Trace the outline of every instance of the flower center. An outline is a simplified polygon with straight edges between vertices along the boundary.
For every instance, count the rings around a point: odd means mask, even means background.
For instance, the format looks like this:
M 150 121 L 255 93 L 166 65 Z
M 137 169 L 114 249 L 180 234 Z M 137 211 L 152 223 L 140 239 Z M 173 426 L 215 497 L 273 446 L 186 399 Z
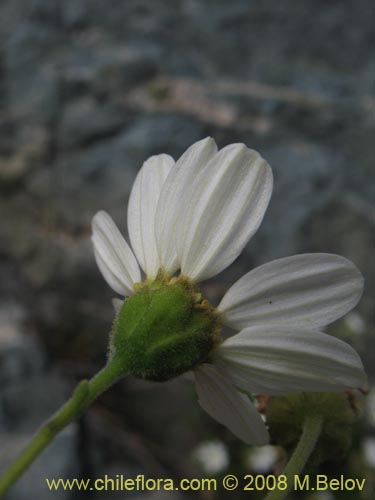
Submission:
M 124 372 L 145 380 L 164 381 L 173 378 L 208 360 L 211 351 L 220 341 L 221 318 L 219 313 L 200 292 L 198 287 L 182 276 L 170 279 L 158 278 L 153 283 L 145 282 L 135 285 L 136 293 L 125 301 L 115 320 L 112 333 L 112 342 L 111 355 L 120 358 L 124 366 Z

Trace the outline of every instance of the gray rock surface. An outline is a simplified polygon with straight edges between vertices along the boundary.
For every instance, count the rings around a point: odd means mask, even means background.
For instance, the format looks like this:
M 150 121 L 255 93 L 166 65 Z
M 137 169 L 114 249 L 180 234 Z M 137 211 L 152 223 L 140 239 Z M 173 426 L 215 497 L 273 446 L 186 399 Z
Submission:
M 61 377 L 46 370 L 45 360 L 42 349 L 38 342 L 23 331 L 22 324 L 26 313 L 15 303 L 7 302 L 0 308 L 0 384 L 2 389 L 0 395 L 0 468 L 1 472 L 11 463 L 31 439 L 35 431 L 65 400 L 67 391 Z M 52 478 L 78 469 L 75 453 L 75 443 L 76 425 L 74 424 L 65 430 L 37 460 L 7 496 L 11 500 L 18 500 L 42 497 L 47 494 L 45 478 Z M 66 498 L 66 492 L 56 492 L 55 498 Z

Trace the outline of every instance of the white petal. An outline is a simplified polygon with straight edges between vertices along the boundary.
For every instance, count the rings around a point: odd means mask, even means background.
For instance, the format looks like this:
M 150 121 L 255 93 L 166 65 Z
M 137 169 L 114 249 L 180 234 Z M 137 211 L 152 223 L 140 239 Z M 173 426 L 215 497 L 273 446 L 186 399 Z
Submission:
M 175 245 L 176 231 L 180 224 L 180 212 L 185 210 L 182 201 L 184 193 L 198 174 L 206 165 L 211 157 L 216 153 L 217 149 L 215 142 L 212 138 L 206 138 L 192 145 L 180 158 L 176 163 L 165 182 L 158 203 L 155 225 L 155 232 L 158 250 L 162 265 L 166 271 L 173 273 L 179 268 L 180 264 L 177 258 Z
M 94 246 L 96 260 L 99 268 L 103 276 L 110 286 L 118 293 L 125 296 L 131 295 L 134 283 L 139 282 L 141 278 L 139 267 L 135 258 L 129 246 L 126 242 L 115 224 L 109 215 L 105 211 L 100 211 L 94 217 L 92 223 L 92 239 Z
M 130 240 L 132 247 L 140 265 L 145 272 L 148 278 L 155 278 L 160 267 L 160 262 L 156 246 L 155 233 L 155 221 L 156 209 L 162 187 L 166 178 L 174 164 L 173 158 L 164 154 L 153 156 L 144 163 L 136 178 L 130 195 L 128 207 L 128 227 Z
M 200 405 L 213 418 L 231 430 L 231 432 L 246 443 L 251 444 L 262 445 L 268 443 L 269 439 L 267 430 L 257 410 L 248 397 L 236 390 L 230 381 L 222 375 L 218 369 L 211 365 L 203 364 L 195 371 L 196 385 Z
M 366 381 L 366 376 L 364 372 L 362 363 L 358 355 L 350 345 L 332 336 L 316 331 L 286 327 L 277 327 L 273 325 L 258 325 L 244 330 L 223 342 L 216 351 L 215 363 L 222 368 L 228 370 L 234 383 L 241 389 L 257 393 L 264 393 L 272 395 L 307 391 L 320 392 L 340 391 L 352 388 L 364 388 Z
M 179 229 L 177 237 L 177 253 L 181 261 L 181 271 L 195 281 L 202 281 L 218 273 L 231 264 L 238 256 L 250 238 L 256 231 L 262 220 L 271 195 L 273 179 L 271 169 L 258 153 L 241 144 L 234 144 L 224 148 L 218 152 L 185 191 L 184 196 L 185 204 L 184 211 L 180 214 Z
M 113 298 L 112 300 L 112 304 L 116 314 L 119 312 L 124 302 L 123 300 L 117 298 Z
M 336 255 L 315 253 L 298 255 L 273 261 L 257 268 L 240 278 L 228 291 L 223 298 L 218 308 L 225 314 L 227 326 L 239 329 L 256 324 L 270 324 L 290 326 L 302 326 L 314 328 L 326 325 L 339 318 L 352 309 L 357 303 L 362 294 L 363 286 L 363 277 L 356 267 L 348 260 Z

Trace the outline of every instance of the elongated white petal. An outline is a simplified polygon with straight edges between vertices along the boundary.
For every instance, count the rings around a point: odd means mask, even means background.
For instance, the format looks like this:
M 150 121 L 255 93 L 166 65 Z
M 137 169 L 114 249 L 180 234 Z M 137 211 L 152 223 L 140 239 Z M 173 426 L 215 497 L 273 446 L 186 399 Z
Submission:
M 186 190 L 183 199 L 185 207 L 180 216 L 180 222 L 177 240 L 177 254 L 181 261 L 181 271 L 195 281 L 202 281 L 218 273 L 231 264 L 238 256 L 250 238 L 255 232 L 261 223 L 271 195 L 273 179 L 271 169 L 258 153 L 241 144 L 233 144 L 222 149 L 215 155 Z
M 160 262 L 156 246 L 155 233 L 155 221 L 156 209 L 162 187 L 174 163 L 173 157 L 163 154 L 150 157 L 145 163 L 144 163 L 136 178 L 130 195 L 128 207 L 128 228 L 130 240 L 132 247 L 140 265 L 146 274 L 148 278 L 155 278 L 160 267 Z
M 315 328 L 326 325 L 339 318 L 352 309 L 357 303 L 362 293 L 363 287 L 363 277 L 356 267 L 348 260 L 337 255 L 316 253 L 297 255 L 273 261 L 257 268 L 240 278 L 228 291 L 223 298 L 218 308 L 225 314 L 227 324 L 232 327 L 238 329 L 257 324 L 269 324 Z
M 172 273 L 180 267 L 180 263 L 177 257 L 175 245 L 176 236 L 176 232 L 181 223 L 180 215 L 185 209 L 184 197 L 183 196 L 185 192 L 202 169 L 204 169 L 211 157 L 216 153 L 217 149 L 215 141 L 211 138 L 206 138 L 192 145 L 181 157 L 177 162 L 164 183 L 160 196 L 156 214 L 155 231 L 157 246 L 161 262 L 165 270 Z
M 217 350 L 215 361 L 219 367 L 228 370 L 235 384 L 241 389 L 253 392 L 274 395 L 287 393 L 308 391 L 319 392 L 340 391 L 352 388 L 363 388 L 366 382 L 366 376 L 364 372 L 362 363 L 358 355 L 350 345 L 332 336 L 316 331 L 287 327 L 278 327 L 274 325 L 258 325 L 244 330 L 223 342 Z
M 129 246 L 126 242 L 115 224 L 109 215 L 105 211 L 100 211 L 94 217 L 92 223 L 92 239 L 94 246 L 96 260 L 99 268 L 103 276 L 113 290 L 122 295 L 127 296 L 132 294 L 133 285 L 141 280 L 141 276 L 138 264 Z
M 232 433 L 245 442 L 249 444 L 263 445 L 267 443 L 269 439 L 267 430 L 258 412 L 255 407 L 247 396 L 237 391 L 230 381 L 217 369 L 213 365 L 203 364 L 195 371 L 196 387 L 200 404 L 207 413 L 216 420 L 228 428 Z

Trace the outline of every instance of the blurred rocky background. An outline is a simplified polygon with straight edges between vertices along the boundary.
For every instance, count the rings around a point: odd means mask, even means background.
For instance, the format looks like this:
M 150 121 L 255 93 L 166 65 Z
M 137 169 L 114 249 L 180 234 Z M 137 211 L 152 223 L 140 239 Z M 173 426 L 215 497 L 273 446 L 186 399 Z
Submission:
M 357 309 L 330 330 L 352 342 L 361 353 L 369 375 L 374 380 L 374 295 L 373 194 L 374 186 L 374 52 L 373 3 L 369 0 L 314 1 L 302 0 L 230 0 L 0 0 L 0 256 L 0 469 L 5 467 L 41 422 L 66 399 L 79 378 L 92 376 L 105 362 L 107 338 L 113 316 L 111 293 L 95 266 L 90 240 L 90 220 L 98 209 L 106 209 L 126 232 L 126 206 L 131 185 L 143 161 L 153 154 L 165 152 L 177 158 L 192 142 L 211 134 L 221 146 L 238 141 L 260 151 L 275 170 L 275 190 L 265 221 L 241 257 L 218 278 L 206 283 L 206 292 L 215 302 L 235 279 L 261 262 L 295 253 L 320 251 L 339 253 L 354 261 L 366 277 L 366 291 Z M 183 495 L 165 493 L 48 491 L 44 478 L 93 477 L 121 474 L 133 478 L 139 473 L 154 477 L 218 477 L 226 473 L 270 473 L 282 456 L 276 447 L 249 450 L 199 409 L 191 382 L 183 379 L 162 385 L 123 380 L 102 397 L 43 454 L 9 495 L 9 500 L 95 498 L 178 499 Z M 309 494 L 308 499 L 369 498 L 375 463 L 375 392 L 363 400 L 363 416 L 354 435 L 352 451 L 344 461 L 325 465 L 330 476 L 367 477 L 368 492 Z M 248 497 L 249 492 L 219 492 L 191 492 L 183 497 L 207 499 Z

